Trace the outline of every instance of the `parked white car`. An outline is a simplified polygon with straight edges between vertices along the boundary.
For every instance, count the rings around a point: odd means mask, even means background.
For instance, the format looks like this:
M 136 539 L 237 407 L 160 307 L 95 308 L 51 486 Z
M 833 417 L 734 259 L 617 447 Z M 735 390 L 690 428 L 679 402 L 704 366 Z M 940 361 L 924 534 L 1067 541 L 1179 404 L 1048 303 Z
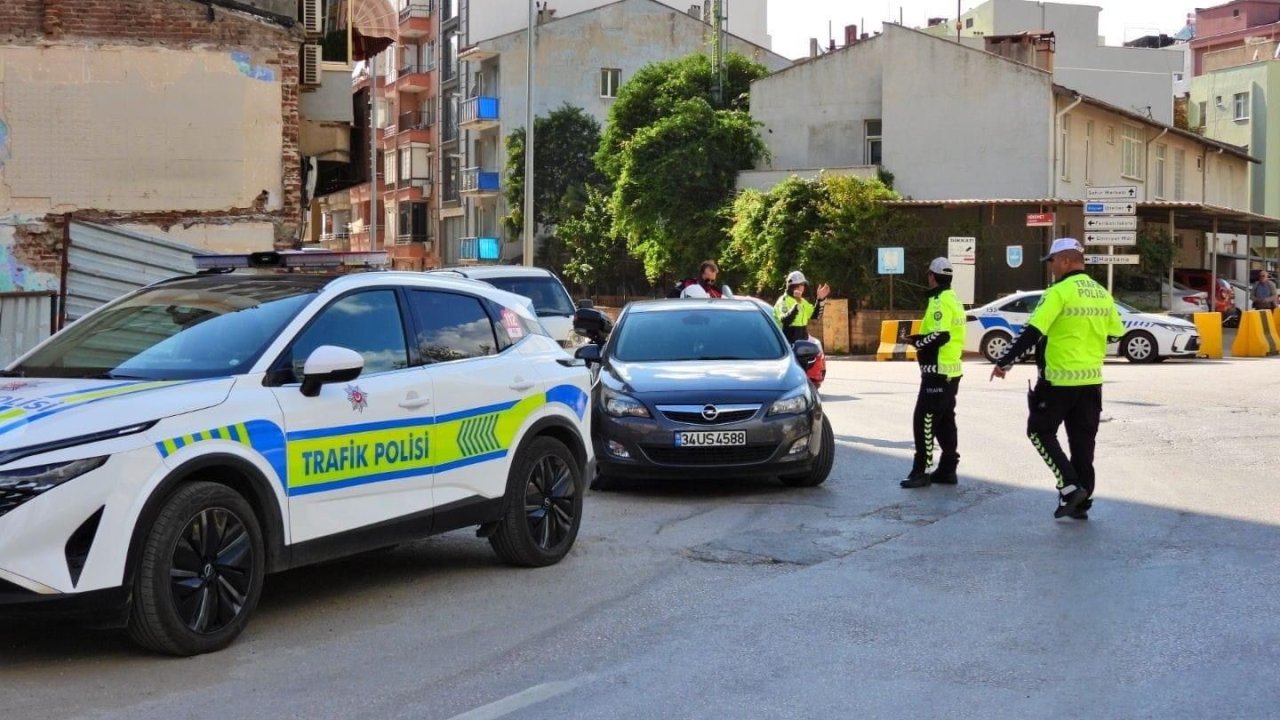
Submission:
M 1108 346 L 1108 355 L 1121 355 L 1131 362 L 1158 362 L 1173 357 L 1196 357 L 1200 347 L 1200 338 L 1195 325 L 1188 321 L 1166 315 L 1143 313 L 1123 303 L 1116 301 L 1127 333 L 1119 341 Z M 1005 352 L 1029 320 L 1032 312 L 1040 300 L 1043 291 L 1020 291 L 969 311 L 965 351 L 981 353 L 988 361 L 993 362 Z
M 499 289 L 529 298 L 532 302 L 538 317 L 550 335 L 566 349 L 583 344 L 583 339 L 574 333 L 572 327 L 573 316 L 576 309 L 575 303 L 559 278 L 552 272 L 542 268 L 507 265 L 479 265 L 449 268 L 431 271 L 437 273 L 451 273 L 487 283 Z

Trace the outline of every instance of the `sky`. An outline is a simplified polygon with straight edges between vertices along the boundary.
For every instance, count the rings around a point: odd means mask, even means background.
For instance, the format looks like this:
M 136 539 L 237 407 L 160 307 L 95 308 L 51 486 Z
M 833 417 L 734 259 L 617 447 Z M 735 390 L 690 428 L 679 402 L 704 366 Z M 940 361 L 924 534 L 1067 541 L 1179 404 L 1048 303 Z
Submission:
M 773 39 L 773 51 L 791 58 L 807 57 L 810 37 L 817 37 L 825 45 L 829 35 L 829 24 L 838 44 L 842 42 L 844 25 L 855 24 L 863 28 L 860 32 L 875 33 L 886 19 L 898 22 L 899 16 L 908 27 L 924 27 L 929 17 L 944 17 L 955 20 L 957 5 L 956 0 L 769 0 L 768 29 Z M 1214 0 L 1128 0 L 1094 0 L 1087 2 L 1060 1 L 1101 7 L 1100 30 L 1108 45 L 1117 45 L 1141 36 L 1162 33 L 1173 34 L 1184 27 L 1187 13 L 1194 12 L 1195 6 L 1208 7 L 1222 3 Z M 980 4 L 980 0 L 961 0 L 960 5 L 963 13 Z

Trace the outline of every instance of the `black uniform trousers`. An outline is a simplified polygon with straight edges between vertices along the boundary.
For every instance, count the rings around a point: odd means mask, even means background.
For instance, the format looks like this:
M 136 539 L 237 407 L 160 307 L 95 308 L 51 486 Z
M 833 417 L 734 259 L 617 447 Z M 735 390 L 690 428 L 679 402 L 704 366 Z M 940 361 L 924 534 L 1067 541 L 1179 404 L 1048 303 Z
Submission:
M 911 471 L 912 475 L 924 473 L 932 463 L 935 437 L 942 451 L 937 470 L 940 474 L 954 472 L 958 465 L 958 435 L 955 412 L 960 377 L 950 378 L 940 374 L 928 373 L 923 374 L 913 417 L 913 427 L 915 442 L 915 453 Z
M 1065 497 L 1077 488 L 1082 489 L 1091 497 L 1095 489 L 1094 453 L 1102 406 L 1102 385 L 1068 386 L 1054 386 L 1041 379 L 1028 395 L 1029 413 L 1027 431 L 1028 437 L 1055 476 L 1060 496 Z M 1070 457 L 1065 454 L 1058 438 L 1058 430 L 1063 424 L 1066 428 Z

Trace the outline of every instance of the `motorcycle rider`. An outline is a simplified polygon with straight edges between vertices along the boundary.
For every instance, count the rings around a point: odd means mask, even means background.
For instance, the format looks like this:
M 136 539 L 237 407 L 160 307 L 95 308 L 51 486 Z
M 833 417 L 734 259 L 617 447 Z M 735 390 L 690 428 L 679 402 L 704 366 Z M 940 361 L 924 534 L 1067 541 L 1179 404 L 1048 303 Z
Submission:
M 712 260 L 706 260 L 700 264 L 697 278 L 688 278 L 678 283 L 668 295 L 669 298 L 690 297 L 702 297 L 719 298 L 723 296 L 721 290 L 715 286 L 718 273 L 718 265 Z
M 809 339 L 807 328 L 810 321 L 821 318 L 825 299 L 830 295 L 830 287 L 824 283 L 816 289 L 816 304 L 810 302 L 804 297 L 808 284 L 807 278 L 799 270 L 790 272 L 786 279 L 787 293 L 777 299 L 774 308 L 774 315 L 789 342 L 794 343 L 798 340 Z

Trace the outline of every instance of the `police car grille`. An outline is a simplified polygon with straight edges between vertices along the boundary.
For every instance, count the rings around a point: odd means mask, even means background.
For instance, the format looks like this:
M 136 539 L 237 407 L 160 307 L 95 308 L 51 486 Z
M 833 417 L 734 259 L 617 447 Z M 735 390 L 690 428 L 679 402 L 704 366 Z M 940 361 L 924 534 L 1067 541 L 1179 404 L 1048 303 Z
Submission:
M 730 465 L 743 465 L 764 462 L 771 457 L 775 449 L 774 445 L 749 445 L 730 447 L 644 447 L 644 452 L 654 462 L 659 464 L 693 466 Z
M 709 419 L 703 416 L 701 412 L 666 410 L 660 410 L 664 417 L 675 422 L 700 425 L 720 425 L 748 420 L 756 414 L 757 409 L 732 410 L 720 412 L 715 418 Z

